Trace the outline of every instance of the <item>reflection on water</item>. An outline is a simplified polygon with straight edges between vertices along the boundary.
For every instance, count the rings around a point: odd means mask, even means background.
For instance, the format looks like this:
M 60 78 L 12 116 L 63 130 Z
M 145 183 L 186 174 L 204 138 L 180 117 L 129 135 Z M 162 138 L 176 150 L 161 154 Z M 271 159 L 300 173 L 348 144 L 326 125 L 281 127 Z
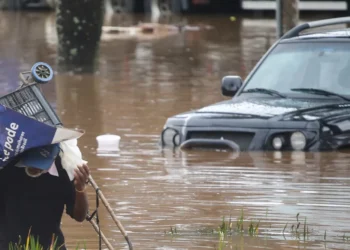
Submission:
M 275 29 L 271 22 L 239 18 L 233 23 L 226 17 L 199 17 L 186 17 L 189 24 L 204 24 L 214 26 L 213 30 L 189 31 L 168 37 L 164 36 L 145 40 L 133 39 L 103 38 L 100 50 L 98 70 L 95 75 L 84 75 L 56 74 L 52 84 L 43 86 L 43 90 L 67 127 L 76 127 L 87 129 L 79 144 L 92 170 L 92 175 L 105 194 L 125 228 L 129 233 L 135 249 L 218 249 L 220 238 L 216 235 L 200 235 L 197 230 L 218 228 L 223 216 L 237 219 L 243 210 L 248 221 L 261 219 L 260 234 L 265 237 L 249 237 L 233 236 L 225 239 L 225 249 L 349 249 L 348 243 L 341 238 L 348 233 L 350 168 L 348 164 L 350 156 L 347 152 L 331 153 L 250 153 L 234 154 L 219 152 L 199 152 L 161 151 L 157 144 L 161 130 L 167 117 L 175 114 L 223 100 L 220 91 L 220 80 L 226 74 L 238 74 L 245 77 L 258 59 L 274 41 Z M 17 87 L 18 71 L 28 70 L 35 61 L 46 61 L 55 67 L 56 53 L 54 15 L 46 13 L 5 13 L 0 14 L 0 71 L 1 95 Z M 85 241 L 88 249 L 97 249 L 98 242 L 96 234 L 88 222 L 78 224 L 65 217 L 63 227 L 69 245 L 73 247 L 78 241 Z M 103 231 L 117 249 L 127 249 L 125 241 L 101 203 L 99 213 Z M 119 154 L 111 156 L 97 156 L 96 136 L 108 133 L 121 135 Z M 306 217 L 311 235 L 306 242 L 297 240 L 291 233 L 291 225 L 296 223 L 297 212 L 302 223 Z M 141 16 L 132 16 L 127 21 L 134 24 L 147 19 Z M 90 188 L 89 197 L 92 211 L 95 206 L 94 192 Z M 170 236 L 163 233 L 176 226 L 179 235 Z M 114 24 L 120 20 L 112 18 L 108 21 Z M 288 221 L 284 237 L 281 232 Z M 327 230 L 327 242 L 322 238 Z

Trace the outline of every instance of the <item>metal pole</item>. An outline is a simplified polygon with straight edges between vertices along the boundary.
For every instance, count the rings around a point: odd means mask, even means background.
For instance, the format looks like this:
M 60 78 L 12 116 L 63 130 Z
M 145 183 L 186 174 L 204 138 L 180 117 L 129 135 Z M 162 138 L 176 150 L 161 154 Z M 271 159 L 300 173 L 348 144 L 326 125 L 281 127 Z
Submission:
M 276 13 L 275 11 L 276 17 L 276 36 L 278 40 L 283 34 L 283 27 L 282 16 L 283 0 L 276 0 Z
M 129 245 L 129 249 L 132 250 L 133 248 L 132 244 L 123 226 L 114 213 L 109 203 L 98 186 L 90 174 L 89 178 L 89 182 L 96 191 L 103 204 L 104 204 L 106 208 L 110 214 L 112 218 L 120 230 L 120 231 Z
M 100 232 L 101 234 L 101 236 L 104 242 L 109 250 L 113 250 L 113 247 L 106 237 L 103 233 L 104 232 Z M 99 233 L 99 226 L 97 225 L 95 221 L 91 220 L 89 220 L 89 221 L 97 233 Z M 88 219 L 90 219 L 88 215 L 87 218 Z

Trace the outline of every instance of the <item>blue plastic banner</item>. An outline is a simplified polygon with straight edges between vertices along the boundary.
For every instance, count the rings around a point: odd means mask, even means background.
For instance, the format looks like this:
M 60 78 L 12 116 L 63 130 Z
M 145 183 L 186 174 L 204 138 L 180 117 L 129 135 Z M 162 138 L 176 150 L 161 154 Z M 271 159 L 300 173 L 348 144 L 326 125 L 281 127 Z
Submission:
M 77 130 L 69 129 L 62 127 L 54 127 L 38 121 L 13 110 L 0 105 L 0 168 L 4 167 L 7 163 L 15 157 L 21 154 L 21 160 L 24 165 L 42 169 L 47 170 L 52 164 L 59 151 L 58 145 L 60 142 L 72 139 L 76 139 L 82 136 L 84 132 Z

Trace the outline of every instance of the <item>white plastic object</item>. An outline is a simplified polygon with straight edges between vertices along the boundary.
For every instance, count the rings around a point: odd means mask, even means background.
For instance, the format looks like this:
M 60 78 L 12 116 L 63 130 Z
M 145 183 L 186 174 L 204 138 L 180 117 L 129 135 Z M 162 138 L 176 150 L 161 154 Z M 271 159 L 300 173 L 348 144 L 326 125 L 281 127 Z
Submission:
M 103 135 L 101 135 L 96 137 L 96 138 L 98 145 L 97 151 L 109 151 L 107 152 L 114 151 L 119 151 L 119 145 L 120 139 L 121 137 L 117 135 L 107 134 Z
M 73 140 L 69 140 L 61 142 L 60 145 L 61 150 L 59 156 L 60 154 L 62 166 L 66 171 L 71 181 L 74 179 L 74 171 L 77 167 L 87 163 L 87 161 L 82 160 L 82 154 L 78 146 L 77 145 L 77 139 L 71 139 Z

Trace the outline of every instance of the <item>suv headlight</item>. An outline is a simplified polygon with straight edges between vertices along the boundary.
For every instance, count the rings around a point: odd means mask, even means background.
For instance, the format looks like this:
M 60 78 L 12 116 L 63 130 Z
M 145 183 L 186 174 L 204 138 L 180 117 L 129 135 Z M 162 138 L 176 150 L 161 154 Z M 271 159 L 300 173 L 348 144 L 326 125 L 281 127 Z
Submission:
M 306 139 L 305 135 L 301 132 L 295 132 L 291 134 L 290 141 L 291 145 L 294 150 L 303 150 L 305 148 L 306 144 Z
M 268 147 L 274 150 L 286 150 L 301 151 L 305 150 L 308 145 L 313 143 L 315 141 L 317 132 L 312 131 L 280 131 L 282 132 L 275 133 L 271 135 L 270 136 L 267 141 L 270 145 Z
M 283 137 L 281 136 L 278 136 L 274 137 L 272 141 L 272 145 L 275 150 L 279 150 L 283 147 L 285 142 Z
M 162 144 L 166 146 L 178 146 L 180 143 L 180 135 L 178 131 L 172 128 L 166 128 L 162 133 Z

